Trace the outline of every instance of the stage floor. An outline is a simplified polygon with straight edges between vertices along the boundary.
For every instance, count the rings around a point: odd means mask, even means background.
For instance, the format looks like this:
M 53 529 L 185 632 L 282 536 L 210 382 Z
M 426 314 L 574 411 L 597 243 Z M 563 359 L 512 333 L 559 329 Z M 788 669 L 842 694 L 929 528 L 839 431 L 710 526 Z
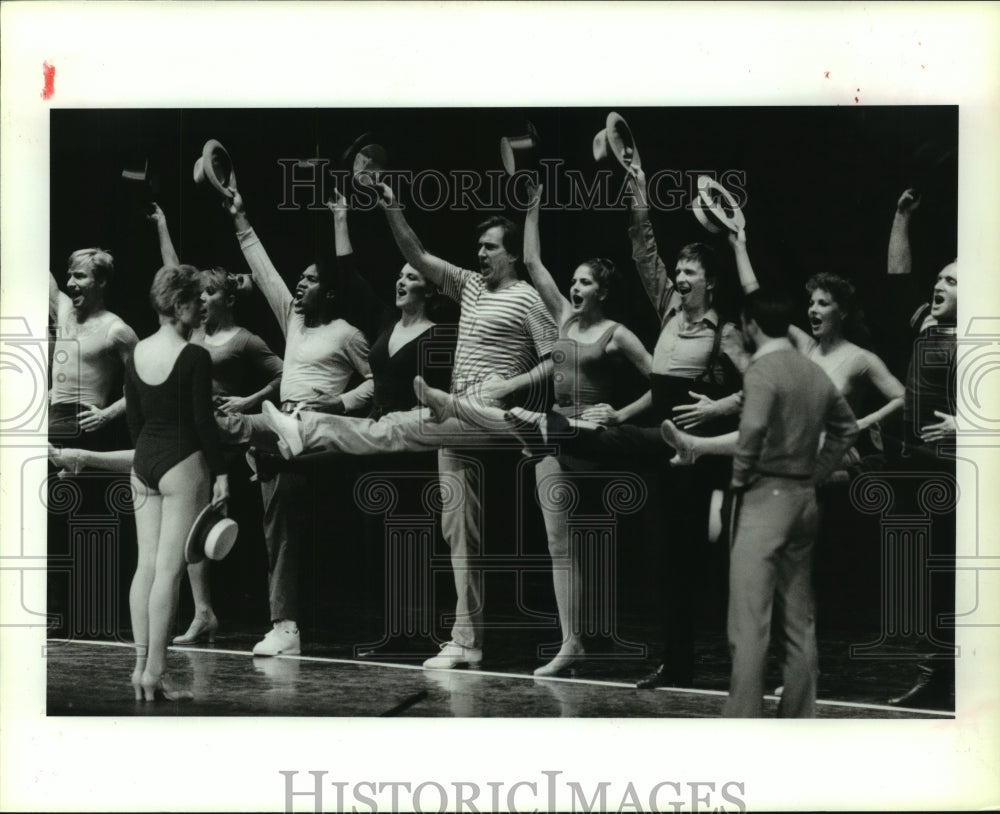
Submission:
M 323 716 L 667 718 L 719 717 L 725 697 L 725 688 L 636 690 L 633 682 L 643 669 L 633 660 L 600 659 L 582 664 L 572 677 L 536 679 L 529 670 L 487 669 L 425 670 L 408 658 L 339 658 L 336 654 L 270 658 L 252 657 L 250 650 L 257 635 L 232 633 L 207 646 L 171 647 L 168 664 L 176 685 L 193 690 L 193 702 L 135 702 L 129 680 L 135 657 L 129 643 L 50 639 L 47 648 L 47 711 L 49 715 L 92 716 Z M 817 715 L 822 718 L 908 719 L 953 717 L 953 713 L 895 708 L 821 691 Z M 878 691 L 904 689 L 913 674 L 909 666 L 889 681 L 878 680 Z M 778 699 L 767 696 L 764 715 L 774 716 Z M 502 659 L 492 666 L 504 667 Z

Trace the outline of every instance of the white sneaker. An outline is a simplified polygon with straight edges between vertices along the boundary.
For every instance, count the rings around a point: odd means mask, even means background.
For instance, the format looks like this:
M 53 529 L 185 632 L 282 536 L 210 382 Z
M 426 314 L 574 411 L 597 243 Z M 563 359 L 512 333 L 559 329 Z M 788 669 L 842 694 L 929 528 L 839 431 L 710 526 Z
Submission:
M 300 636 L 296 625 L 292 622 L 278 622 L 252 650 L 253 656 L 299 655 L 301 651 Z
M 452 669 L 461 665 L 478 665 L 482 660 L 482 650 L 478 648 L 468 648 L 451 641 L 441 645 L 441 651 L 435 656 L 430 658 L 423 663 L 424 669 Z
M 278 448 L 284 458 L 289 459 L 300 454 L 303 450 L 303 444 L 301 436 L 299 423 L 297 419 L 283 413 L 270 402 L 266 400 L 262 406 L 262 414 L 268 426 L 279 437 Z

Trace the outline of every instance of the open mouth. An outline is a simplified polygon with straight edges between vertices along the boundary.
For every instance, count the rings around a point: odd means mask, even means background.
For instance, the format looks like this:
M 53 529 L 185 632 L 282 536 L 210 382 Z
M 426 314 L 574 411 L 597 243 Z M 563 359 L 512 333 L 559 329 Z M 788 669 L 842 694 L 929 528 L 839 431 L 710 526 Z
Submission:
M 575 307 L 580 307 L 583 303 L 583 299 L 580 295 L 576 294 L 572 294 L 570 298 L 571 304 Z
M 945 301 L 944 296 L 938 293 L 935 293 L 932 299 L 933 305 L 943 305 Z
M 814 317 L 810 319 L 810 324 L 813 329 L 819 328 L 822 324 L 822 319 Z
M 678 285 L 677 288 L 678 293 L 682 296 L 688 296 L 691 292 L 691 287 L 684 285 Z

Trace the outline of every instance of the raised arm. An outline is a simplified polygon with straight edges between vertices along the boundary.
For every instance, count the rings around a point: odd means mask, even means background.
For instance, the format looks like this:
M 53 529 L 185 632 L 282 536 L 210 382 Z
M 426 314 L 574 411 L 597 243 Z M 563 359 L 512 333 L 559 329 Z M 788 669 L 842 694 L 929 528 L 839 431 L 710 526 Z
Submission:
M 251 270 L 253 282 L 265 296 L 278 322 L 283 334 L 287 334 L 287 323 L 289 311 L 292 301 L 292 295 L 284 281 L 275 268 L 251 226 L 246 214 L 242 197 L 236 189 L 229 187 L 232 197 L 224 200 L 223 205 L 231 215 L 242 252 Z
M 735 233 L 731 231 L 728 234 L 728 241 L 733 250 L 739 281 L 744 294 L 748 294 L 760 288 L 759 283 L 754 272 L 747 250 L 745 229 L 741 229 Z
M 167 222 L 165 215 L 157 203 L 153 202 L 153 212 L 146 216 L 149 221 L 155 224 L 157 231 L 162 263 L 166 266 L 169 265 L 178 265 L 180 262 L 171 239 Z
M 408 263 L 420 272 L 430 282 L 439 287 L 443 287 L 453 268 L 450 264 L 427 251 L 404 217 L 401 206 L 396 199 L 390 187 L 383 182 L 375 186 L 380 192 L 379 204 L 385 211 L 390 228 L 397 245 Z
M 571 313 L 571 306 L 568 300 L 562 295 L 548 270 L 541 261 L 540 252 L 539 212 L 543 188 L 543 184 L 536 184 L 531 191 L 531 199 L 526 216 L 524 232 L 523 259 L 530 276 L 546 307 L 557 325 L 562 326 Z
M 632 247 L 632 255 L 642 283 L 659 318 L 663 318 L 672 306 L 671 300 L 674 292 L 667 270 L 659 255 L 654 233 L 649 218 L 646 191 L 646 178 L 641 168 L 632 165 L 629 169 L 629 182 L 632 193 L 633 201 L 630 211 L 629 235 Z
M 909 234 L 910 219 L 913 212 L 919 207 L 920 197 L 917 190 L 911 188 L 904 191 L 898 200 L 890 235 L 888 250 L 887 268 L 890 275 L 899 275 L 912 273 L 912 258 Z

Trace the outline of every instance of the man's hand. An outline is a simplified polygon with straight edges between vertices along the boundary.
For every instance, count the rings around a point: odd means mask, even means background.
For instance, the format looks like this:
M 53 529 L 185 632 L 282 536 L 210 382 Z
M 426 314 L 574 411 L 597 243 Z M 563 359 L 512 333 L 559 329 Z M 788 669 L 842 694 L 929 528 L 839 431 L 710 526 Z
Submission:
M 243 199 L 236 188 L 231 186 L 226 188 L 230 196 L 226 198 L 222 201 L 222 205 L 234 218 L 240 215 L 245 215 L 245 211 Z
M 934 411 L 935 416 L 943 420 L 938 423 L 927 425 L 921 428 L 920 433 L 921 440 L 927 443 L 944 440 L 948 440 L 954 437 L 957 431 L 957 428 L 954 416 L 938 411 Z
M 146 219 L 158 228 L 162 227 L 166 225 L 166 216 L 156 202 L 152 202 L 151 205 L 153 211 L 149 214 L 146 215 Z
M 904 191 L 898 200 L 897 205 L 897 213 L 905 215 L 909 215 L 919 207 L 921 199 L 919 191 L 914 188 L 909 188 Z
M 689 391 L 688 395 L 695 399 L 695 403 L 675 406 L 673 410 L 675 424 L 684 429 L 693 428 L 713 419 L 727 415 L 719 401 L 713 400 L 706 396 Z
M 386 209 L 398 208 L 399 205 L 391 188 L 385 182 L 379 182 L 373 185 L 378 195 L 378 203 L 381 208 Z
M 579 416 L 580 420 L 592 422 L 599 425 L 609 426 L 613 426 L 621 423 L 619 412 L 606 403 L 601 404 L 593 405 L 584 409 Z
M 79 415 L 79 425 L 81 430 L 85 432 L 92 432 L 97 430 L 104 426 L 110 419 L 106 411 L 93 405 L 85 404 L 83 410 Z
M 525 178 L 525 185 L 529 195 L 528 208 L 529 210 L 537 207 L 540 203 L 542 197 L 544 185 L 541 183 L 537 183 L 530 178 Z
M 484 403 L 498 405 L 502 404 L 506 398 L 510 396 L 511 392 L 509 381 L 499 376 L 492 376 L 482 382 L 478 388 L 477 395 Z
M 245 397 L 230 396 L 221 398 L 216 403 L 217 409 L 224 413 L 233 414 L 237 413 L 244 414 L 253 411 L 261 401 L 253 396 Z

